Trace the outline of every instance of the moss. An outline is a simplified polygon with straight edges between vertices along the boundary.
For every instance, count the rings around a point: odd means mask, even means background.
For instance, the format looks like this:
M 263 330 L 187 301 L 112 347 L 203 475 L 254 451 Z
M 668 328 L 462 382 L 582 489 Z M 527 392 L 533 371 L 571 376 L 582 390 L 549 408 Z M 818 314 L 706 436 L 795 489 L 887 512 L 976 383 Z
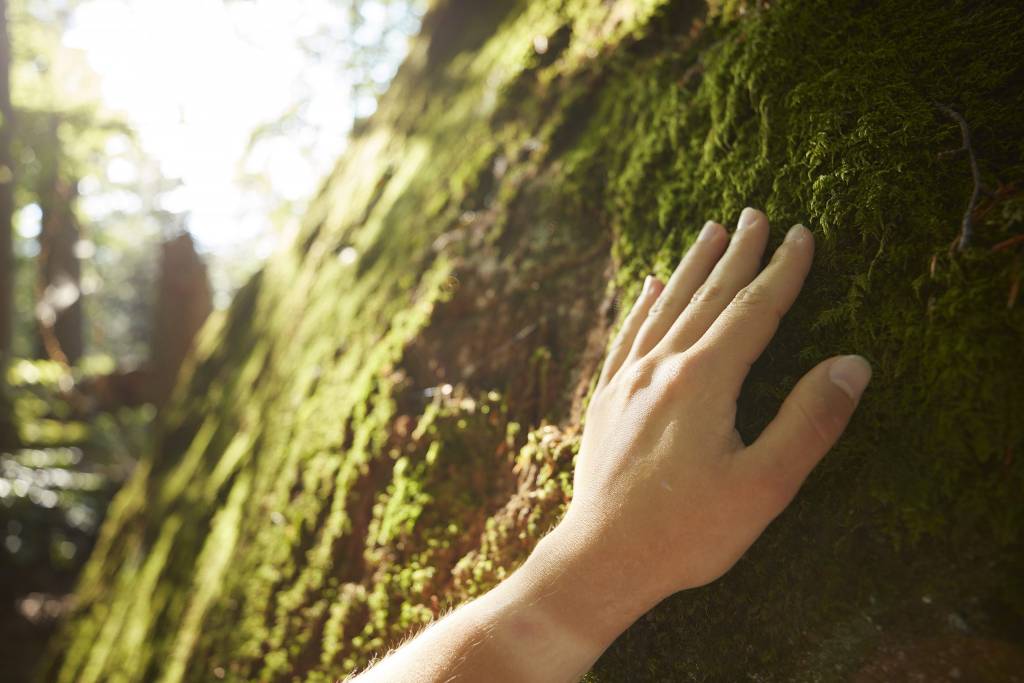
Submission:
M 789 224 L 801 220 L 817 234 L 816 267 L 797 305 L 751 376 L 740 406 L 741 434 L 754 437 L 802 371 L 831 353 L 857 351 L 876 366 L 876 378 L 847 435 L 812 478 L 796 505 L 721 586 L 668 601 L 653 618 L 611 650 L 596 669 L 613 680 L 638 661 L 648 661 L 651 677 L 731 678 L 750 671 L 781 680 L 818 676 L 823 667 L 850 675 L 880 636 L 860 640 L 861 650 L 836 649 L 808 673 L 800 653 L 879 601 L 891 600 L 907 612 L 906 619 L 893 618 L 890 638 L 909 637 L 923 617 L 914 601 L 941 585 L 950 606 L 985 597 L 1020 613 L 1020 505 L 1012 502 L 1024 475 L 1016 453 L 1021 446 L 1020 398 L 1009 377 L 1020 373 L 1020 314 L 1005 298 L 1019 269 L 1012 254 L 990 252 L 991 246 L 1022 229 L 1019 219 L 987 219 L 974 249 L 963 255 L 948 254 L 971 187 L 965 159 L 951 164 L 937 153 L 958 146 L 959 131 L 934 102 L 951 102 L 968 117 L 988 182 L 1015 183 L 1021 176 L 1021 127 L 1006 117 L 1021 101 L 1010 85 L 1018 75 L 1022 38 L 1018 13 L 1005 7 L 975 8 L 879 2 L 868 7 L 794 2 L 710 25 L 689 50 L 656 54 L 607 83 L 604 99 L 579 147 L 567 155 L 580 186 L 599 177 L 615 179 L 601 200 L 619 231 L 620 273 L 631 282 L 648 269 L 667 274 L 689 236 L 703 217 L 731 217 L 746 203 L 768 208 L 778 239 Z M 656 656 L 664 622 L 701 625 L 669 662 Z M 814 537 L 830 539 L 833 551 L 823 560 L 805 541 Z M 850 576 L 865 554 L 879 561 L 865 576 Z M 738 622 L 745 601 L 755 594 L 761 608 Z M 984 558 L 1002 568 L 997 578 L 967 557 Z M 727 660 L 704 655 L 708 641 L 729 654 Z M 615 138 L 610 131 L 624 129 L 639 133 Z M 998 635 L 1018 639 L 1016 627 Z M 806 595 L 793 596 L 794 580 Z
M 800 299 L 746 383 L 739 407 L 740 434 L 754 438 L 800 375 L 829 354 L 858 351 L 872 360 L 876 377 L 845 438 L 810 479 L 798 499 L 723 581 L 669 599 L 618 639 L 588 676 L 590 680 L 816 680 L 849 677 L 886 653 L 926 651 L 913 643 L 966 629 L 975 637 L 1021 646 L 1024 615 L 1021 491 L 1024 487 L 1021 305 L 1012 301 L 1023 268 L 1020 250 L 997 246 L 1024 228 L 1021 10 L 997 3 L 854 2 L 720 3 L 537 0 L 497 4 L 458 32 L 466 3 L 438 3 L 374 120 L 360 133 L 310 209 L 295 248 L 275 258 L 209 328 L 164 420 L 160 445 L 116 501 L 81 586 L 78 613 L 56 644 L 48 677 L 60 680 L 327 680 L 349 672 L 450 606 L 482 593 L 513 571 L 566 508 L 586 397 L 617 317 L 647 271 L 667 276 L 705 217 L 729 220 L 747 203 L 768 209 L 776 243 L 791 222 L 802 221 L 816 233 L 816 265 Z M 965 156 L 938 156 L 960 144 L 958 127 L 934 103 L 950 104 L 969 122 L 985 182 L 1000 189 L 978 207 L 976 245 L 964 253 L 950 252 L 972 186 Z

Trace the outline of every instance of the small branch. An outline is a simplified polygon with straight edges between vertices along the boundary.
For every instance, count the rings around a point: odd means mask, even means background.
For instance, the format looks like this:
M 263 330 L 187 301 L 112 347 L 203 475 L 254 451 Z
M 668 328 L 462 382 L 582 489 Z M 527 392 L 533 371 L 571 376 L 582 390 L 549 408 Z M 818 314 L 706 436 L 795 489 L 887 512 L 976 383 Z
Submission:
M 948 106 L 935 102 L 935 106 L 952 118 L 957 122 L 960 128 L 962 137 L 962 147 L 957 150 L 939 154 L 940 158 L 954 152 L 964 151 L 968 152 L 973 182 L 973 190 L 962 221 L 961 232 L 957 247 L 958 251 L 964 251 L 969 245 L 973 237 L 974 228 L 973 221 L 973 214 L 983 190 L 977 160 L 972 143 L 968 125 L 963 116 Z
M 1024 244 L 1024 234 L 1020 235 L 1017 235 L 1001 242 L 995 245 L 990 249 L 993 251 L 998 251 L 1006 249 L 1018 244 Z

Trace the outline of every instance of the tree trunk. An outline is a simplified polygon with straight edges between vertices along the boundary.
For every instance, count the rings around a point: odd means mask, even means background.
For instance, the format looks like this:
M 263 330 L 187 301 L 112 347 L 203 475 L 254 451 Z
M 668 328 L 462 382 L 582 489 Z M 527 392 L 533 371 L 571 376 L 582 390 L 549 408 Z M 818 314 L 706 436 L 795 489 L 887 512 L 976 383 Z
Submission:
M 12 155 L 12 148 L 14 117 L 10 89 L 11 48 L 7 17 L 7 0 L 0 0 L 0 372 L 5 366 L 11 350 L 14 318 L 13 293 L 14 275 L 13 234 L 14 191 L 14 165 Z
M 161 244 L 161 256 L 150 365 L 153 381 L 153 399 L 160 406 L 170 397 L 180 369 L 192 347 L 196 336 L 212 309 L 212 296 L 206 267 L 196 250 L 191 235 L 183 233 Z
M 876 374 L 848 430 L 788 508 L 729 574 L 709 587 L 675 595 L 640 620 L 599 659 L 588 681 L 1009 680 L 1024 669 L 1024 496 L 1024 306 L 1018 301 L 1024 200 L 1024 9 L 1009 3 L 936 3 L 902 0 L 802 0 L 700 4 L 686 0 L 581 0 L 577 3 L 436 1 L 389 92 L 314 201 L 294 248 L 277 256 L 240 293 L 218 329 L 206 336 L 184 390 L 165 412 L 160 447 L 117 498 L 81 587 L 77 614 L 55 646 L 50 676 L 56 680 L 327 681 L 346 675 L 444 610 L 487 590 L 518 565 L 566 508 L 584 406 L 611 334 L 649 271 L 666 278 L 706 218 L 733 222 L 746 204 L 765 208 L 772 221 L 771 250 L 798 220 L 814 231 L 818 253 L 807 285 L 742 389 L 737 420 L 744 441 L 756 437 L 800 375 L 827 356 L 856 352 L 871 360 Z M 974 235 L 959 249 L 966 224 Z
M 73 208 L 77 195 L 77 182 L 63 176 L 60 166 L 59 115 L 53 113 L 50 124 L 51 144 L 46 147 L 52 152 L 43 162 L 38 195 L 42 215 L 39 245 L 36 316 L 41 356 L 73 365 L 81 356 L 84 349 L 84 326 L 81 296 L 81 267 L 76 251 L 81 231 Z

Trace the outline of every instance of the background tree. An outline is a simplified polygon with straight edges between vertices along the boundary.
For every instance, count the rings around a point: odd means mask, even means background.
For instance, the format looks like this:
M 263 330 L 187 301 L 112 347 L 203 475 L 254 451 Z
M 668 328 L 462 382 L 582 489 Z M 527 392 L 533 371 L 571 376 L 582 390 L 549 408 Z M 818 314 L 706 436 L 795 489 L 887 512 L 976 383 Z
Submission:
M 81 268 L 78 252 L 81 232 L 75 212 L 78 178 L 64 176 L 62 172 L 60 135 L 61 117 L 56 113 L 49 113 L 44 119 L 44 127 L 47 143 L 35 147 L 40 166 L 36 196 L 41 210 L 41 225 L 37 263 L 37 301 L 35 312 L 40 338 L 40 356 L 71 365 L 80 359 L 84 350 L 82 303 L 81 298 Z
M 5 378 L 13 337 L 14 313 L 14 256 L 13 252 L 14 166 L 12 157 L 13 113 L 10 96 L 10 66 L 11 54 L 6 0 L 0 0 L 0 449 L 14 447 L 17 443 L 16 429 L 13 418 L 11 403 Z
M 14 164 L 12 156 L 12 145 L 14 118 L 10 89 L 11 48 L 7 17 L 8 13 L 7 0 L 0 0 L 0 118 L 0 194 L 0 369 L 4 368 L 11 349 L 14 315 L 14 266 L 13 243 L 14 186 Z
M 196 251 L 193 241 L 186 232 L 161 244 L 160 266 L 151 349 L 152 387 L 150 394 L 153 402 L 162 405 L 170 396 L 177 379 L 178 372 L 192 348 L 193 340 L 212 311 L 212 297 L 206 266 Z

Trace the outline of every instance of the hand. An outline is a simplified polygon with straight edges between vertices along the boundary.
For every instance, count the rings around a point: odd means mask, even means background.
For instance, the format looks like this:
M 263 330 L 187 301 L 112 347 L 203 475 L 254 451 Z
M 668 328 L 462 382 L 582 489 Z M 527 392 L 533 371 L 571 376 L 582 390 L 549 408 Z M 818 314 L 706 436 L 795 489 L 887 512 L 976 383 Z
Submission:
M 609 354 L 590 405 L 575 473 L 574 497 L 558 532 L 587 556 L 587 565 L 657 600 L 676 591 L 709 583 L 725 573 L 792 499 L 805 478 L 843 432 L 872 373 L 869 364 L 859 356 L 833 357 L 818 364 L 799 381 L 774 419 L 751 445 L 745 445 L 735 429 L 736 401 L 749 369 L 775 334 L 782 316 L 795 301 L 811 265 L 814 247 L 812 234 L 802 226 L 793 226 L 765 269 L 758 273 L 768 236 L 768 220 L 762 212 L 747 208 L 730 240 L 722 226 L 709 221 L 666 285 L 649 277 Z
M 782 316 L 796 299 L 813 258 L 813 237 L 802 225 L 793 228 L 764 271 L 757 274 L 769 232 L 764 214 L 747 208 L 731 241 L 720 224 L 708 223 L 666 286 L 650 277 L 610 351 L 589 408 L 575 474 L 574 497 L 564 518 L 510 577 L 479 599 L 459 608 L 357 679 L 361 681 L 577 681 L 607 646 L 641 615 L 670 593 L 710 582 L 728 570 L 794 496 L 803 479 L 842 433 L 870 377 L 870 366 L 858 356 L 833 357 L 813 368 L 796 386 L 773 421 L 753 444 L 745 446 L 735 429 L 736 401 L 746 374 L 774 334 Z

